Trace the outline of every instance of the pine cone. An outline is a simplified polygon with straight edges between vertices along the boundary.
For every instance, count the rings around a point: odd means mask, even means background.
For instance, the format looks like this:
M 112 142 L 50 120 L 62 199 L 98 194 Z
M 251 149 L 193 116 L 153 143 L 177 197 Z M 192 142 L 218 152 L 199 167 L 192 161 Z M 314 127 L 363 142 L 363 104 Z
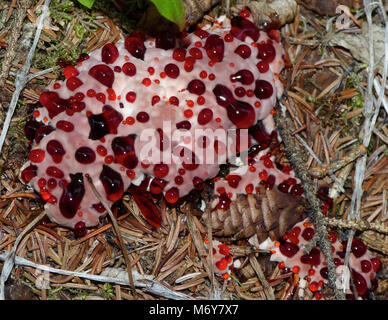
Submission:
M 261 185 L 259 185 L 257 194 L 238 195 L 236 201 L 232 201 L 228 210 L 217 209 L 211 210 L 212 228 L 216 231 L 215 235 L 220 236 L 234 236 L 234 238 L 248 238 L 256 233 L 259 241 L 260 242 L 264 241 L 268 236 L 273 240 L 278 239 L 287 232 L 288 229 L 296 223 L 302 220 L 303 213 L 305 209 L 303 197 L 290 195 L 282 192 L 275 188 L 271 190 L 267 190 Z M 206 212 L 202 217 L 206 223 L 208 217 Z

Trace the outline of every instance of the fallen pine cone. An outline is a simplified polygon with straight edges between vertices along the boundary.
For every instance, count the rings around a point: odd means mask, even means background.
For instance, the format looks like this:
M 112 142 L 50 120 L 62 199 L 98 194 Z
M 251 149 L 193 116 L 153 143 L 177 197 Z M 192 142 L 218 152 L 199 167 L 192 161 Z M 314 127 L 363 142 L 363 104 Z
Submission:
M 302 220 L 303 214 L 305 210 L 304 202 L 304 198 L 300 196 L 296 196 L 284 193 L 275 188 L 268 190 L 260 184 L 256 194 L 250 194 L 246 195 L 242 194 L 238 195 L 236 200 L 231 202 L 230 206 L 227 210 L 219 209 L 211 210 L 212 226 L 216 236 L 233 236 L 237 239 L 242 238 L 248 238 L 256 234 L 260 243 L 269 236 L 273 240 L 278 239 L 287 232 L 288 229 L 296 223 Z M 201 218 L 207 223 L 208 216 L 205 212 Z

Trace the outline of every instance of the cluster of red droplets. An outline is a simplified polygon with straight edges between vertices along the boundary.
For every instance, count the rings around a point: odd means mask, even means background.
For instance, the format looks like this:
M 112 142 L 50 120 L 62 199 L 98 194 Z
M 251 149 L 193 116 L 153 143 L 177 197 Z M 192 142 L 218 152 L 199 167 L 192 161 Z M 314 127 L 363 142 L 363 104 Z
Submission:
M 76 65 L 67 65 L 63 71 L 65 80 L 55 82 L 40 97 L 41 107 L 36 109 L 33 114 L 35 119 L 28 121 L 25 132 L 33 147 L 29 155 L 29 162 L 21 173 L 23 180 L 31 183 L 48 203 L 48 216 L 62 225 L 81 228 L 97 224 L 99 217 L 105 213 L 105 209 L 95 197 L 85 179 L 85 174 L 89 175 L 99 192 L 109 203 L 120 199 L 131 183 L 149 182 L 143 189 L 156 195 L 163 194 L 168 202 L 174 203 L 193 189 L 202 190 L 206 180 L 217 175 L 219 168 L 218 164 L 205 165 L 199 162 L 198 154 L 192 145 L 199 145 L 202 149 L 213 148 L 216 154 L 222 154 L 226 147 L 222 142 L 203 135 L 196 141 L 184 140 L 183 144 L 173 140 L 161 125 L 164 120 L 171 120 L 175 130 L 193 132 L 197 129 L 249 129 L 253 137 L 261 136 L 254 128 L 257 122 L 268 117 L 282 89 L 277 75 L 283 67 L 282 48 L 276 32 L 259 31 L 250 19 L 248 11 L 244 11 L 230 21 L 217 21 L 213 27 L 207 30 L 199 29 L 190 34 L 184 33 L 177 35 L 166 31 L 153 38 L 146 38 L 141 32 L 134 32 L 121 44 L 107 44 L 89 55 L 83 55 Z M 143 130 L 150 127 L 155 129 L 157 137 L 156 147 L 163 152 L 170 149 L 181 161 L 178 165 L 162 161 L 155 163 L 141 156 L 140 136 Z M 253 150 L 264 149 L 266 141 L 253 138 L 254 143 L 243 147 L 238 143 L 237 150 L 242 151 L 247 147 Z M 268 167 L 273 166 L 271 158 L 263 155 L 257 161 L 261 161 Z M 259 180 L 273 186 L 273 179 L 269 171 L 265 179 Z M 293 193 L 298 181 L 287 180 Z M 247 187 L 242 193 L 252 192 L 253 188 Z M 267 172 L 259 172 L 262 178 Z M 159 225 L 156 218 L 153 225 Z
M 313 292 L 316 299 L 318 300 L 322 298 L 320 291 L 322 287 L 328 280 L 328 268 L 325 262 L 324 256 L 319 246 L 312 248 L 308 253 L 304 252 L 306 245 L 313 239 L 315 232 L 314 226 L 307 219 L 298 223 L 279 241 L 275 241 L 269 248 L 272 254 L 271 261 L 279 261 L 279 267 L 286 272 L 292 272 L 307 282 L 309 290 Z M 363 297 L 367 296 L 368 292 L 374 290 L 377 284 L 376 277 L 376 272 L 380 269 L 381 263 L 379 259 L 373 257 L 363 242 L 358 239 L 354 238 L 352 242 L 349 263 L 349 268 L 358 296 Z M 333 259 L 339 279 L 345 271 L 344 262 L 347 245 L 347 240 L 341 242 L 334 233 L 330 232 L 329 237 L 331 244 Z M 354 298 L 354 294 L 349 278 L 346 284 L 347 290 L 346 292 L 349 299 Z

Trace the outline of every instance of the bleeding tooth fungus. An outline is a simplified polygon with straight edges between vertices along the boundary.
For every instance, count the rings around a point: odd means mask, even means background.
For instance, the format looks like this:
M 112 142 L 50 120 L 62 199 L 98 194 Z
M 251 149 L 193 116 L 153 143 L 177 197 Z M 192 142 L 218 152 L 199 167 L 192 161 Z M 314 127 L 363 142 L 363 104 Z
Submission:
M 208 150 L 214 151 L 214 157 L 224 155 L 230 147 L 216 137 L 211 140 L 206 133 L 197 137 L 198 130 L 235 130 L 237 148 L 225 161 L 235 158 L 237 152 L 248 151 L 248 162 L 233 170 L 224 178 L 216 178 L 214 188 L 219 197 L 218 207 L 226 209 L 239 193 L 253 193 L 258 184 L 294 195 L 303 195 L 303 190 L 291 167 L 276 165 L 268 146 L 277 136 L 272 116 L 277 99 L 282 95 L 283 88 L 278 76 L 284 65 L 282 48 L 278 30 L 260 31 L 252 22 L 248 11 L 244 10 L 240 15 L 229 20 L 224 17 L 219 19 L 219 23 L 210 27 L 179 35 L 180 39 L 168 32 L 157 35 L 155 39 L 146 39 L 140 32 L 134 32 L 122 42 L 108 44 L 84 57 L 74 66 L 67 66 L 64 70 L 65 80 L 54 83 L 40 95 L 40 106 L 33 113 L 34 119 L 27 122 L 25 133 L 33 146 L 20 177 L 39 191 L 46 204 L 46 211 L 49 218 L 60 225 L 74 228 L 78 234 L 84 234 L 87 227 L 95 226 L 106 212 L 86 181 L 88 174 L 108 205 L 120 199 L 129 187 L 146 218 L 155 227 L 160 226 L 160 215 L 152 201 L 143 191 L 149 191 L 154 194 L 163 194 L 167 202 L 174 203 L 194 189 L 201 190 L 204 182 L 219 174 L 220 163 L 211 159 L 203 159 L 199 153 Z M 303 256 L 301 246 L 313 232 L 302 225 L 295 226 L 292 232 L 299 228 L 301 233 L 280 243 L 272 257 L 310 279 L 310 289 L 315 292 L 327 278 L 321 252 L 317 248 Z M 370 287 L 375 265 L 359 244 L 352 254 L 358 266 L 352 265 L 353 276 L 360 296 Z M 227 274 L 232 261 L 226 246 L 214 242 L 216 260 L 215 271 L 223 275 Z M 163 159 L 159 157 L 156 162 L 145 149 L 162 151 Z M 169 131 L 188 133 L 191 138 L 177 139 Z M 341 252 L 340 243 L 334 242 L 335 253 Z M 242 143 L 243 131 L 247 131 L 247 143 Z M 155 139 L 141 139 L 144 132 Z M 173 158 L 170 162 L 163 158 L 167 153 Z M 169 130 L 164 127 L 169 122 Z

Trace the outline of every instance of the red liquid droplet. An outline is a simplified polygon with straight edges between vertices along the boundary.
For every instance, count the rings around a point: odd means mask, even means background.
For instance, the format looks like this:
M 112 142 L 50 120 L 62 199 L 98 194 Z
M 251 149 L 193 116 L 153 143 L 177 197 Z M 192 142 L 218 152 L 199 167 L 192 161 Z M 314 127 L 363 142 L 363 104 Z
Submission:
M 249 46 L 242 44 L 236 48 L 234 52 L 240 56 L 241 58 L 245 59 L 249 58 L 251 54 L 251 50 Z
M 74 174 L 70 174 L 71 182 L 67 184 L 63 192 L 59 202 L 59 206 L 61 214 L 65 217 L 70 219 L 74 217 L 77 212 L 79 208 L 85 192 L 83 177 L 82 173 L 78 173 Z
M 314 233 L 314 229 L 313 229 L 309 227 L 305 229 L 302 233 L 302 237 L 307 241 L 311 240 L 313 238 L 315 231 Z
M 233 188 L 237 188 L 241 179 L 242 179 L 241 176 L 235 174 L 231 174 L 226 177 L 226 181 L 227 180 L 229 186 Z
M 255 120 L 255 112 L 252 106 L 249 104 L 245 102 L 241 101 L 235 101 L 226 107 L 227 109 L 227 113 L 228 117 L 232 122 L 234 124 L 239 128 L 248 128 L 254 124 Z
M 102 114 L 93 115 L 89 116 L 88 120 L 90 127 L 89 139 L 98 140 L 102 138 L 107 134 L 111 133 L 112 134 L 117 134 L 117 128 L 123 119 L 123 115 L 108 105 L 104 105 Z
M 122 178 L 120 174 L 108 166 L 104 164 L 100 175 L 99 178 L 103 185 L 107 196 L 107 199 L 111 201 L 115 201 L 119 200 L 122 196 L 124 192 L 124 186 Z
M 69 102 L 65 100 L 60 98 L 57 92 L 49 91 L 44 91 L 40 96 L 39 100 L 42 105 L 48 110 L 50 118 L 53 118 L 60 113 L 66 110 L 66 108 L 70 106 Z
M 186 49 L 182 48 L 177 48 L 175 49 L 174 49 L 172 57 L 177 61 L 183 62 L 185 60 L 186 54 Z
M 268 43 L 260 43 L 258 46 L 258 53 L 257 58 L 259 58 L 268 63 L 270 63 L 274 60 L 276 56 L 276 52 L 275 49 L 272 44 Z
M 213 92 L 216 97 L 217 103 L 222 106 L 225 107 L 226 107 L 235 101 L 235 100 L 231 91 L 226 87 L 220 84 L 217 84 L 213 90 Z
M 248 70 L 244 69 L 243 69 L 230 76 L 231 81 L 234 82 L 238 81 L 239 82 L 245 85 L 250 85 L 254 80 L 254 76 L 252 72 Z
M 63 171 L 58 168 L 54 166 L 51 166 L 46 169 L 46 173 L 50 176 L 60 179 L 61 179 L 65 176 L 64 175 Z
M 119 53 L 117 47 L 112 43 L 107 43 L 102 49 L 101 53 L 102 61 L 107 64 L 110 64 L 115 62 L 119 55 Z
M 37 175 L 37 171 L 38 167 L 34 165 L 31 165 L 27 167 L 21 172 L 21 178 L 26 182 L 28 182 Z
M 138 163 L 138 159 L 135 152 L 135 141 L 136 135 L 133 134 L 128 136 L 117 137 L 112 140 L 112 149 L 114 153 L 115 157 L 114 159 L 115 163 L 120 163 L 128 169 L 134 169 Z
M 136 37 L 127 37 L 125 40 L 125 47 L 132 56 L 139 59 L 144 60 L 144 55 L 146 51 L 146 49 L 144 45 L 144 41 L 140 38 Z
M 282 242 L 279 247 L 280 252 L 284 255 L 289 258 L 291 258 L 298 252 L 299 248 L 297 245 L 289 242 Z
M 92 67 L 89 71 L 89 75 L 101 83 L 109 88 L 111 88 L 113 84 L 114 80 L 114 73 L 112 69 L 109 66 L 100 64 L 101 65 L 96 65 Z
M 124 64 L 122 68 L 123 73 L 127 75 L 128 76 L 134 76 L 136 73 L 136 66 L 132 63 L 128 62 Z
M 247 35 L 248 36 L 254 41 L 258 41 L 260 33 L 257 27 L 250 21 L 240 16 L 235 16 L 231 21 L 232 29 L 231 27 L 231 32 L 233 36 L 242 41 L 244 41 Z
M 69 90 L 73 91 L 75 90 L 83 84 L 83 82 L 79 79 L 75 77 L 71 77 L 66 81 L 66 85 Z
M 64 149 L 62 144 L 57 140 L 50 140 L 47 144 L 47 152 L 51 155 L 54 162 L 56 163 L 60 163 L 62 160 L 64 154 L 66 153 Z
M 354 285 L 355 285 L 357 292 L 359 296 L 363 296 L 367 291 L 367 284 L 365 278 L 360 274 L 354 270 L 352 272 Z
M 262 80 L 256 80 L 255 84 L 255 88 L 254 93 L 257 98 L 262 99 L 266 99 L 271 97 L 273 93 L 273 87 L 268 81 Z
M 201 95 L 206 92 L 206 87 L 204 83 L 200 80 L 199 79 L 195 79 L 190 81 L 187 87 L 187 89 L 190 93 L 194 94 Z
M 179 192 L 178 188 L 174 187 L 172 187 L 167 191 L 165 195 L 165 199 L 170 203 L 174 203 L 178 201 L 179 197 Z
M 186 120 L 185 120 L 183 121 L 182 121 L 176 124 L 176 128 L 178 129 L 182 129 L 189 130 L 191 129 L 191 125 L 190 121 Z
M 75 153 L 75 159 L 79 162 L 83 164 L 89 164 L 94 162 L 96 158 L 95 152 L 90 148 L 85 146 L 77 149 Z
M 170 63 L 165 66 L 164 71 L 168 77 L 175 79 L 179 76 L 180 73 L 179 68 L 177 65 Z
M 63 120 L 61 120 L 57 122 L 56 126 L 57 128 L 62 130 L 66 132 L 70 132 L 74 130 L 74 126 L 71 122 Z
M 359 258 L 364 255 L 367 249 L 366 248 L 365 244 L 361 241 L 357 239 L 353 239 L 351 249 L 352 253 L 358 258 Z
M 225 47 L 224 49 L 224 42 L 222 38 L 219 36 L 214 34 L 207 37 L 204 48 L 206 49 L 206 52 L 210 60 L 216 62 L 220 62 L 223 60 Z
M 35 138 L 36 133 L 39 128 L 43 126 L 44 125 L 40 122 L 33 120 L 28 120 L 24 128 L 24 132 L 27 139 L 31 141 L 32 140 Z
M 83 221 L 79 221 L 74 227 L 74 234 L 76 238 L 80 238 L 86 235 L 87 231 L 87 229 L 85 223 Z

